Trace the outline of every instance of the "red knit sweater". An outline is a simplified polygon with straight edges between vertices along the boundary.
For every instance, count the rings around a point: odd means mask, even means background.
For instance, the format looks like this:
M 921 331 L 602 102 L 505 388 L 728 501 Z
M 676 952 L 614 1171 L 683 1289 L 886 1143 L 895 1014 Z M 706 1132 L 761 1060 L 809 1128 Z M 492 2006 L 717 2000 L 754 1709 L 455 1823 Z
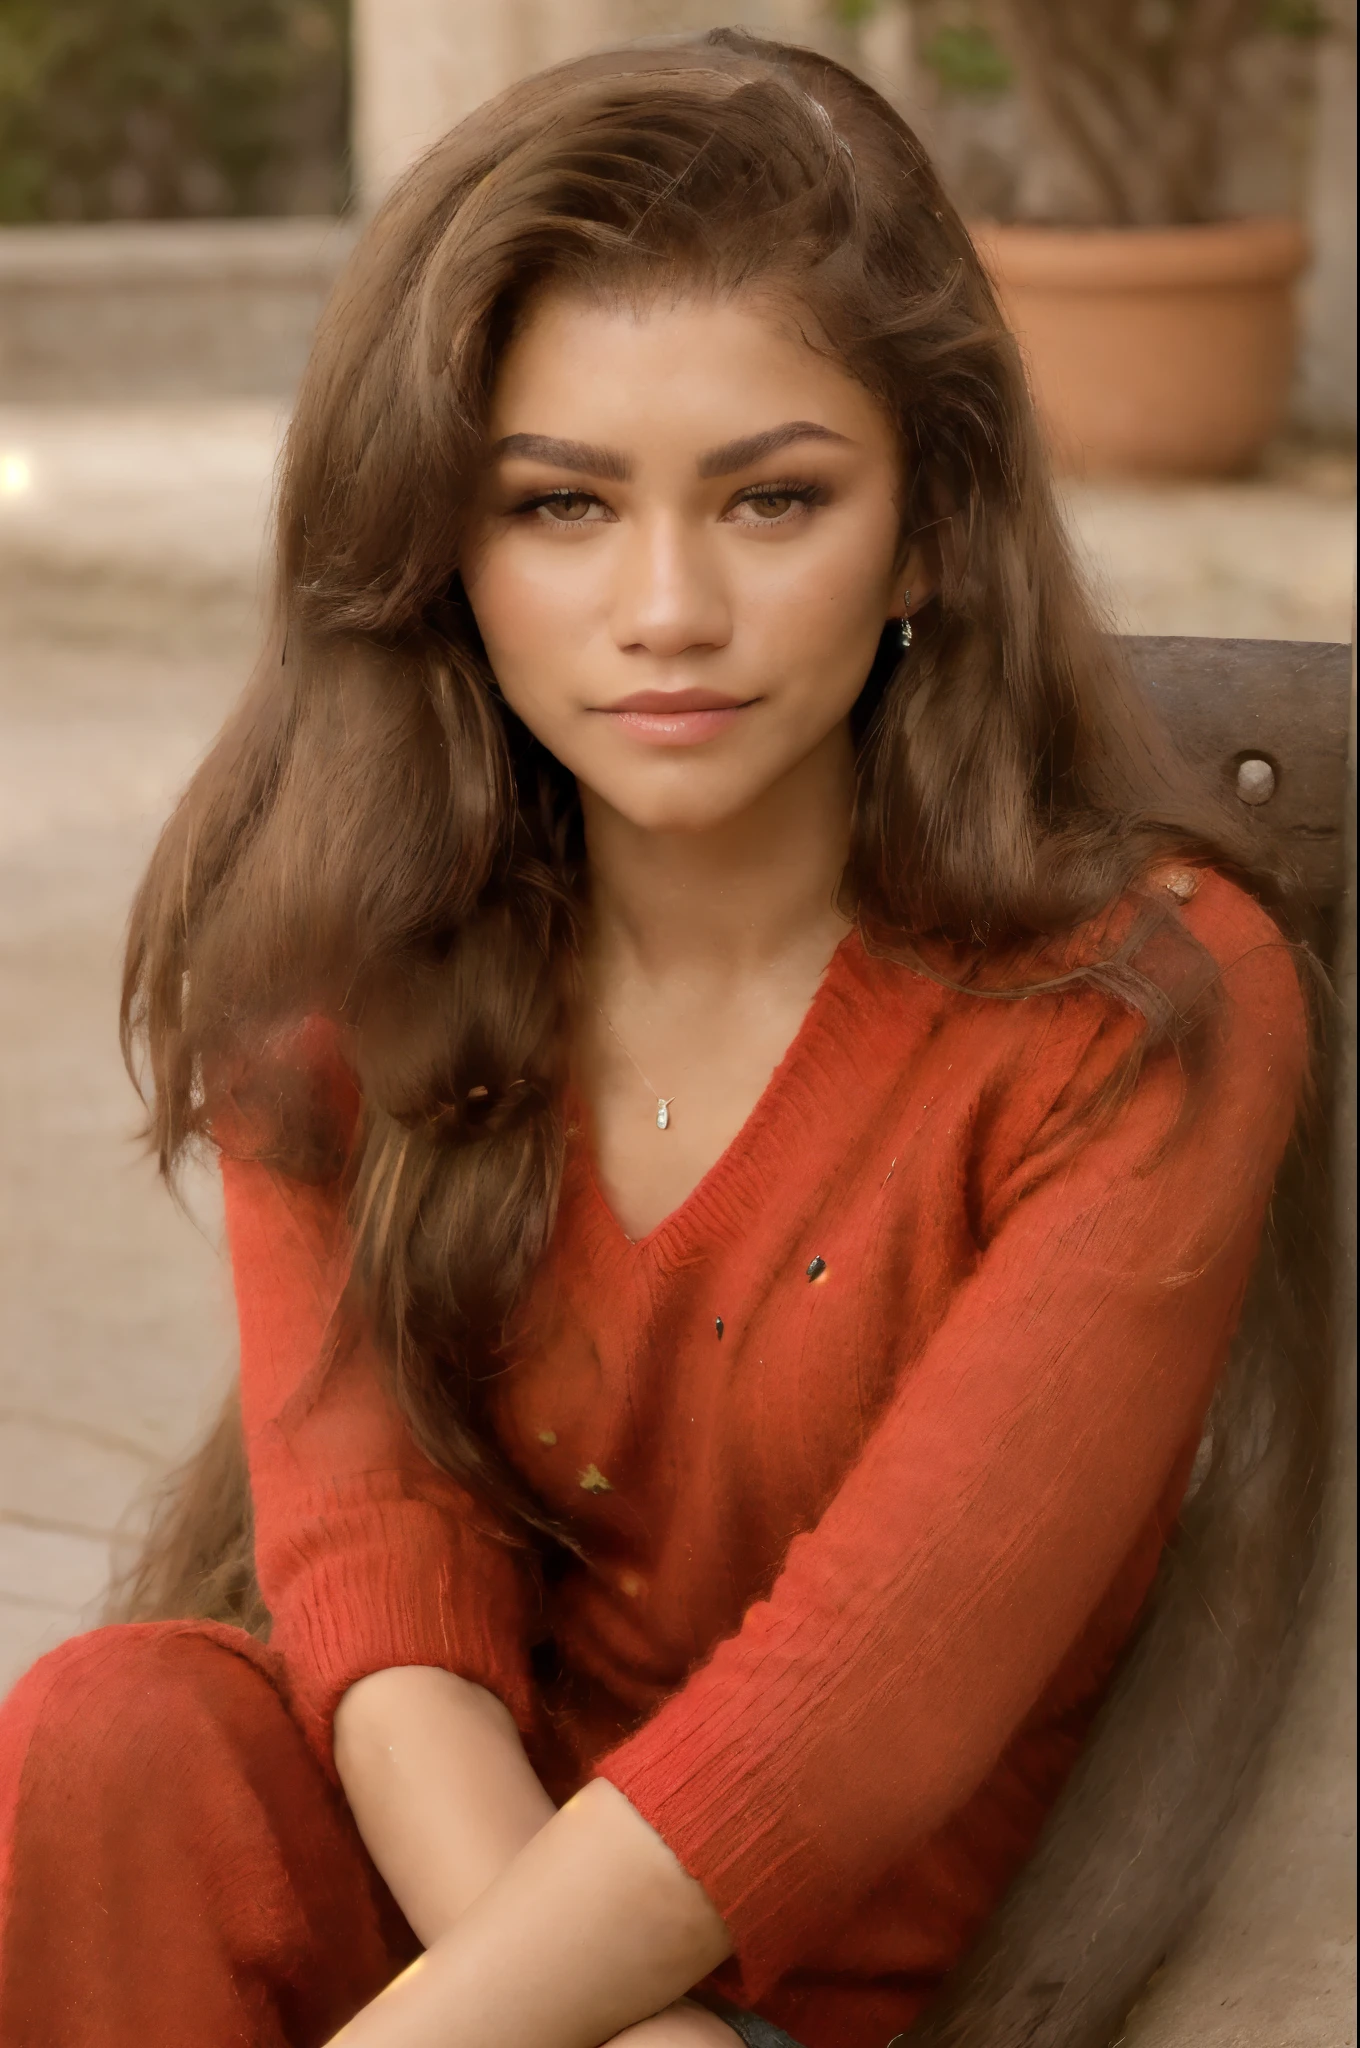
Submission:
M 784 1060 L 737 1139 L 681 1207 L 640 1243 L 628 1241 L 601 1197 L 584 1134 L 573 1138 L 556 1236 L 522 1319 L 494 1412 L 500 1443 L 543 1498 L 576 1526 L 588 1561 L 541 1590 L 480 1510 L 421 1456 L 385 1397 L 370 1346 L 358 1340 L 328 1364 L 325 1337 L 346 1262 L 337 1197 L 224 1161 L 262 1585 L 304 1724 L 328 1763 L 330 1714 L 345 1687 L 378 1667 L 436 1664 L 490 1687 L 512 1708 L 537 1768 L 558 1796 L 598 1773 L 621 1789 L 707 1889 L 735 1940 L 722 1985 L 815 2048 L 879 2048 L 915 2017 L 1030 1851 L 1143 1603 L 1180 1500 L 1292 1120 L 1305 1046 L 1300 1000 L 1289 954 L 1264 914 L 1225 881 L 1208 875 L 1182 918 L 1219 964 L 1222 999 L 1189 1113 L 1176 1054 L 1154 1055 L 1114 1116 L 1086 1116 L 1142 1027 L 1114 1001 L 1085 989 L 1004 1002 L 957 992 L 846 939 Z

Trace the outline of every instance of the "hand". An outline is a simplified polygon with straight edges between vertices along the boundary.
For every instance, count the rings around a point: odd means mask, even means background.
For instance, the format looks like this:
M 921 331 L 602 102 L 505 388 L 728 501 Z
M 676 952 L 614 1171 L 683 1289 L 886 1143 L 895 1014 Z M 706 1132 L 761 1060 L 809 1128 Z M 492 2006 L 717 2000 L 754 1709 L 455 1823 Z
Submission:
M 616 2035 L 607 2048 L 740 2048 L 739 2037 L 726 2023 L 711 2012 L 689 2000 L 682 2000 L 664 2011 Z

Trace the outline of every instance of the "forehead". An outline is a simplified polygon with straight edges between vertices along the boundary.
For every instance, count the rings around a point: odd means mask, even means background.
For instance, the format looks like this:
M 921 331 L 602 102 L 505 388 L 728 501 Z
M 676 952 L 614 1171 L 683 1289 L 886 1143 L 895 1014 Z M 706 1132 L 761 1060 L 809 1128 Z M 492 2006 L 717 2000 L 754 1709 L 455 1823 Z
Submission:
M 530 303 L 500 359 L 493 395 L 491 437 L 535 432 L 632 446 L 638 435 L 692 438 L 706 446 L 787 417 L 813 419 L 856 443 L 892 443 L 892 428 L 874 399 L 828 348 L 802 310 L 768 292 L 733 298 L 695 292 L 660 291 L 644 296 L 601 298 L 566 289 L 549 289 Z

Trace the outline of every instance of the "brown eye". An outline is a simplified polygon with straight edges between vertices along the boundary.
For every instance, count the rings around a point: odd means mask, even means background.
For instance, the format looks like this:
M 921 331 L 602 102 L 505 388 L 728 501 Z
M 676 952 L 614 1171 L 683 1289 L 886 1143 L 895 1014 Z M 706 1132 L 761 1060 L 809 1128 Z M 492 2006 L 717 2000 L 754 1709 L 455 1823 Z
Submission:
M 826 491 L 818 485 L 792 483 L 782 486 L 754 487 L 740 495 L 726 516 L 746 525 L 788 525 L 814 506 L 826 502 Z
M 789 494 L 765 493 L 747 498 L 744 502 L 750 506 L 761 519 L 773 519 L 782 516 L 794 501 Z
M 540 500 L 537 509 L 552 520 L 561 523 L 582 523 L 589 518 L 591 512 L 597 501 L 585 493 L 562 492 Z

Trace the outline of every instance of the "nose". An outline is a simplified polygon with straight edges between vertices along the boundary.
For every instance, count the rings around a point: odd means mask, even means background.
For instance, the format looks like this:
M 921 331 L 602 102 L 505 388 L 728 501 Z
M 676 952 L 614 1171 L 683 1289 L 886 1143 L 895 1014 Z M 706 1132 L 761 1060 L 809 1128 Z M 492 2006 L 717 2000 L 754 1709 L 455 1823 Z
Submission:
M 679 515 L 660 514 L 632 525 L 617 556 L 612 621 L 615 640 L 621 651 L 664 659 L 721 648 L 730 641 L 732 626 L 731 598 L 715 550 Z

